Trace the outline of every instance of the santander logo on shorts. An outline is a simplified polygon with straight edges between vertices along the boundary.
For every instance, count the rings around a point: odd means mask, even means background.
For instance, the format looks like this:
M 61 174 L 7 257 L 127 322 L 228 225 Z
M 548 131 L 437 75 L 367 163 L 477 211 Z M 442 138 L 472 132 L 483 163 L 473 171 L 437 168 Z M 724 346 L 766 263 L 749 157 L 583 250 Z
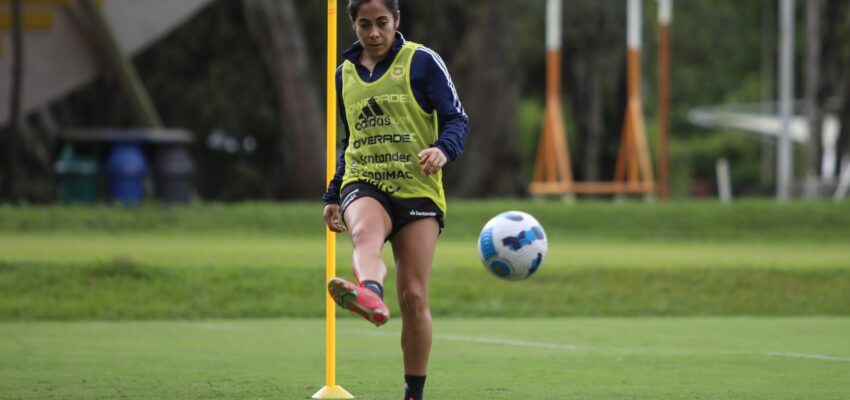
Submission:
M 426 212 L 414 210 L 411 210 L 410 213 L 411 216 L 415 216 L 432 217 L 436 217 L 438 213 L 434 212 Z

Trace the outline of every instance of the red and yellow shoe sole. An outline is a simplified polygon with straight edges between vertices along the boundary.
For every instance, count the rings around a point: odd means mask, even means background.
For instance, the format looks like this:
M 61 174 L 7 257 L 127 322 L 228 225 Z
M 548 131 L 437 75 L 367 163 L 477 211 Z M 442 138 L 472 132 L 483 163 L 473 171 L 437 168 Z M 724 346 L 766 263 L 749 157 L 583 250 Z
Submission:
M 359 290 L 369 290 L 364 288 L 360 288 L 340 278 L 333 278 L 328 283 L 328 289 L 331 296 L 338 305 L 343 308 L 360 315 L 371 322 L 376 326 L 381 326 L 387 322 L 390 315 L 389 310 L 385 307 L 370 308 L 358 302 L 357 299 L 360 294 Z

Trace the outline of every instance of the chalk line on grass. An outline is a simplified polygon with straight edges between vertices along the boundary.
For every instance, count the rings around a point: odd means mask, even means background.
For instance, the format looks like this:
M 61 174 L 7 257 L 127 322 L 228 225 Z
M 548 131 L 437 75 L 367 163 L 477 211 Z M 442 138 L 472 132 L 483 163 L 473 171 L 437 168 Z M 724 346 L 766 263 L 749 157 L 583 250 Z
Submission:
M 769 357 L 779 357 L 816 360 L 850 362 L 850 357 L 845 357 L 817 354 L 786 352 L 764 352 L 760 353 L 727 351 L 723 350 L 704 352 L 697 352 L 686 350 L 635 349 L 623 348 L 603 348 L 572 344 L 541 342 L 522 340 L 455 335 L 434 335 L 434 340 L 440 340 L 498 345 L 517 347 L 524 347 L 573 351 L 591 350 L 636 353 L 667 354 L 678 354 L 682 355 L 705 354 L 744 355 L 757 355 Z M 398 333 L 380 332 L 365 330 L 350 330 L 350 332 L 368 336 L 391 337 L 399 337 Z
M 842 357 L 826 355 L 816 354 L 797 353 L 777 352 L 767 352 L 761 354 L 767 356 L 779 357 L 796 358 L 821 360 L 836 361 L 850 362 L 850 357 Z

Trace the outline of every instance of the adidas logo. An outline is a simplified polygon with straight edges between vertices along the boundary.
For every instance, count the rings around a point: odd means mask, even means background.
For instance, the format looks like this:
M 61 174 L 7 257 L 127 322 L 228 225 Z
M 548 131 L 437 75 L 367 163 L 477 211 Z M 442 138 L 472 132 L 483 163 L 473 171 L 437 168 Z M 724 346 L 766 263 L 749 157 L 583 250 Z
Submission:
M 354 125 L 356 130 L 361 131 L 371 128 L 382 126 L 387 126 L 391 125 L 391 120 L 389 116 L 385 115 L 383 111 L 378 104 L 374 97 L 369 99 L 368 103 L 363 108 L 358 118 L 358 122 Z

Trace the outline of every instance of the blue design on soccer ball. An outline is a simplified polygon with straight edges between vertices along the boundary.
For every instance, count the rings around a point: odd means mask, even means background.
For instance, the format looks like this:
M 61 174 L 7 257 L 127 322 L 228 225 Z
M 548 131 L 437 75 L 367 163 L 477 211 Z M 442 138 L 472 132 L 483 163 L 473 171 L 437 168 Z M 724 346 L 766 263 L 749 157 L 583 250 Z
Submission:
M 517 251 L 523 247 L 532 243 L 536 240 L 541 240 L 545 239 L 545 235 L 541 227 L 535 226 L 528 230 L 520 232 L 517 236 L 508 236 L 502 239 L 502 242 L 505 247 L 512 251 Z
M 523 216 L 520 214 L 513 212 L 504 212 L 499 215 L 499 217 L 503 217 L 508 219 L 512 221 L 518 222 L 523 220 Z
M 493 228 L 488 228 L 483 231 L 479 239 L 479 248 L 484 259 L 484 260 L 488 260 L 491 258 L 496 256 L 497 254 L 493 237 Z
M 545 240 L 545 233 L 542 227 L 538 225 L 531 228 L 538 240 Z
M 503 278 L 508 276 L 511 272 L 511 268 L 504 262 L 500 260 L 495 260 L 489 264 L 489 265 L 494 274 L 498 276 Z
M 536 259 L 532 261 L 532 263 L 531 267 L 526 276 L 527 277 L 531 276 L 532 274 L 536 272 L 536 271 L 542 263 L 543 255 L 542 253 L 538 253 Z

